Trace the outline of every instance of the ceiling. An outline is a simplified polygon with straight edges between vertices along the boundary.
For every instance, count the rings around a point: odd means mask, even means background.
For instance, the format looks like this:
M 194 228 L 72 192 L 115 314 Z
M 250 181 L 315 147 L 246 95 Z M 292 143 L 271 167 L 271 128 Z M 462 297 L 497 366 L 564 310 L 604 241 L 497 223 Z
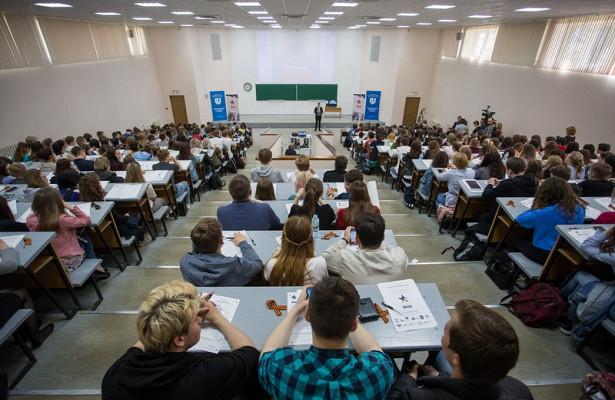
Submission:
M 212 26 L 233 28 L 229 25 L 261 30 L 270 25 L 257 18 L 271 16 L 283 28 L 297 29 L 310 27 L 321 17 L 330 17 L 327 23 L 319 23 L 320 27 L 326 29 L 345 29 L 358 25 L 366 25 L 359 28 L 438 28 L 522 22 L 551 18 L 615 13 L 615 0 L 414 0 L 338 0 L 345 3 L 352 1 L 359 3 L 354 7 L 333 6 L 333 0 L 259 0 L 260 6 L 237 6 L 234 2 L 246 0 L 134 0 L 139 1 L 160 1 L 166 7 L 142 7 L 129 0 L 0 0 L 0 11 L 97 22 L 122 23 L 146 26 Z M 71 8 L 50 8 L 35 6 L 34 3 L 57 1 L 74 6 Z M 525 7 L 545 7 L 551 10 L 538 12 L 518 12 L 514 10 Z M 455 5 L 449 9 L 426 9 L 432 4 Z M 95 12 L 115 12 L 122 15 L 106 16 L 96 15 Z M 189 11 L 194 15 L 174 15 L 173 11 Z M 468 18 L 472 15 L 491 15 L 491 18 Z M 340 15 L 323 15 L 330 11 L 344 12 Z M 399 16 L 398 13 L 416 13 L 416 16 Z M 261 15 L 253 15 L 248 11 L 266 11 Z M 140 17 L 152 18 L 144 21 L 133 20 Z M 394 21 L 381 21 L 380 18 L 395 18 Z M 167 24 L 160 24 L 160 21 L 172 21 Z M 442 22 L 438 20 L 455 20 L 450 22 Z M 196 19 L 203 16 L 208 19 Z

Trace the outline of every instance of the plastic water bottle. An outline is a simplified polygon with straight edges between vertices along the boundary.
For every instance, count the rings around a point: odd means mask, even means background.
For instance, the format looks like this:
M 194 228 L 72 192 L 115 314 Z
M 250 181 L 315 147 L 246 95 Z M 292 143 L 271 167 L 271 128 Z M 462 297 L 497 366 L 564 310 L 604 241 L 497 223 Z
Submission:
M 509 153 L 507 152 L 506 152 L 503 157 L 502 160 L 503 164 L 504 163 L 507 161 Z
M 316 238 L 319 236 L 319 219 L 317 215 L 315 213 L 312 218 L 312 222 L 311 222 L 313 233 L 313 237 Z
M 424 155 L 422 151 L 419 156 L 419 160 L 423 160 Z

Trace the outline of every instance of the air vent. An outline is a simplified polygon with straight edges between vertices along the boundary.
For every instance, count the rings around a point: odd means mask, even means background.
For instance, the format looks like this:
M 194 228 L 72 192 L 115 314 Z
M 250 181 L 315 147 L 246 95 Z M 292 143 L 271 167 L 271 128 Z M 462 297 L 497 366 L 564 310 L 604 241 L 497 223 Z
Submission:
M 212 52 L 212 59 L 215 60 L 222 60 L 221 52 L 220 35 L 217 33 L 212 33 L 211 32 L 210 37 Z
M 379 62 L 379 55 L 381 39 L 381 36 L 377 35 L 375 35 L 371 37 L 371 42 L 370 61 L 373 62 Z

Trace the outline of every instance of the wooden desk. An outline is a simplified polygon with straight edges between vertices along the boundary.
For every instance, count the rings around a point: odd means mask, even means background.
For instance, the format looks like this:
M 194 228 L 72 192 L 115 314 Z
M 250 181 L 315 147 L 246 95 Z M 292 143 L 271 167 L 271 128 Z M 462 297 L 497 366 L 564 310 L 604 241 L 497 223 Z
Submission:
M 483 191 L 486 186 L 486 180 L 464 179 L 460 181 L 460 190 L 453 214 L 453 219 L 450 228 L 455 224 L 455 228 L 452 234 L 453 238 L 455 236 L 461 224 L 462 220 L 467 219 L 473 219 L 474 213 L 478 212 L 487 213 L 495 201 L 491 199 L 483 199 L 482 196 Z M 479 188 L 474 187 L 478 184 Z
M 326 114 L 328 112 L 339 113 L 339 118 L 341 118 L 342 107 L 333 107 L 325 106 L 324 110 L 324 114 Z
M 138 186 L 138 190 L 136 196 L 132 197 L 111 197 L 107 195 L 106 200 L 115 202 L 118 208 L 118 209 L 127 211 L 135 211 L 139 212 L 142 221 L 146 221 L 145 227 L 154 241 L 158 234 L 157 228 L 154 219 L 153 212 L 146 194 L 147 186 L 150 183 L 134 183 L 126 184 L 110 183 L 105 187 L 105 191 L 108 193 L 116 186 Z M 153 232 L 148 222 L 151 222 L 154 227 L 154 232 Z

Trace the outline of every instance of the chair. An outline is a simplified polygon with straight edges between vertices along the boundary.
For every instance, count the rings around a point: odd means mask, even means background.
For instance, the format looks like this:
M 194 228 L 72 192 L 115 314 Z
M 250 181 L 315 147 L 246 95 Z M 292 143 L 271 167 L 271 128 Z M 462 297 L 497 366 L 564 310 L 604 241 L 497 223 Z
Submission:
M 25 354 L 29 361 L 28 362 L 9 386 L 9 389 L 14 389 L 15 387 L 37 361 L 36 357 L 34 356 L 21 335 L 17 331 L 20 326 L 33 314 L 33 310 L 29 309 L 19 309 L 0 329 L 0 346 L 12 335 L 19 346 Z
M 138 260 L 135 265 L 140 265 L 143 259 L 136 239 L 136 236 L 132 235 L 134 236 L 127 238 L 122 237 L 122 244 L 124 247 L 128 247 L 133 246 L 136 251 L 138 256 Z

